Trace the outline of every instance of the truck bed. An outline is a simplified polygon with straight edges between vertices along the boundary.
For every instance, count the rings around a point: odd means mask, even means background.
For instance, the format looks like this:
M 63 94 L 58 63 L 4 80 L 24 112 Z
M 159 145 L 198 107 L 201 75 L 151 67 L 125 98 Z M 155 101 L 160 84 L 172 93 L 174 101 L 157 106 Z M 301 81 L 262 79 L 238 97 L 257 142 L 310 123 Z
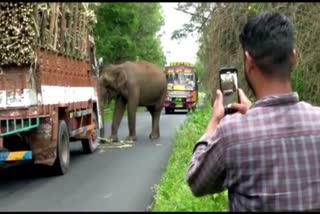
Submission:
M 37 61 L 37 67 L 6 67 L 2 68 L 3 72 L 0 72 L 0 117 L 5 116 L 32 115 L 44 115 L 49 113 L 52 106 L 66 106 L 72 109 L 74 108 L 78 109 L 83 108 L 88 105 L 88 101 L 98 98 L 95 89 L 97 79 L 92 76 L 92 72 L 88 61 L 82 61 L 43 49 L 38 48 L 35 50 Z

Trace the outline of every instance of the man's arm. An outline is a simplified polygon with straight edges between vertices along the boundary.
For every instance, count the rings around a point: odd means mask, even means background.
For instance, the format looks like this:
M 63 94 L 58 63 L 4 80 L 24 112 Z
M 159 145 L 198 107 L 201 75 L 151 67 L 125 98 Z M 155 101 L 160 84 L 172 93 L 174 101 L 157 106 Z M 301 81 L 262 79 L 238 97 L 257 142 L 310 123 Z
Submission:
M 217 89 L 216 96 L 213 107 L 213 115 L 208 125 L 206 133 L 198 142 L 195 146 L 187 176 L 187 181 L 192 191 L 195 196 L 201 196 L 212 193 L 217 193 L 223 191 L 227 184 L 226 173 L 227 142 L 223 142 L 223 135 L 222 126 L 218 127 L 221 120 L 225 115 L 223 103 L 223 96 L 221 91 Z M 251 102 L 240 88 L 239 93 L 241 103 L 236 103 L 231 106 L 240 113 L 245 114 L 249 109 L 251 105 Z
M 189 185 L 194 196 L 198 197 L 214 193 L 222 192 L 226 185 L 226 169 L 225 165 L 226 145 L 225 143 L 221 141 L 222 139 L 221 129 L 214 127 L 214 133 L 213 135 L 208 132 L 203 136 L 199 140 L 195 146 L 193 154 L 188 171 L 187 176 L 187 182 Z

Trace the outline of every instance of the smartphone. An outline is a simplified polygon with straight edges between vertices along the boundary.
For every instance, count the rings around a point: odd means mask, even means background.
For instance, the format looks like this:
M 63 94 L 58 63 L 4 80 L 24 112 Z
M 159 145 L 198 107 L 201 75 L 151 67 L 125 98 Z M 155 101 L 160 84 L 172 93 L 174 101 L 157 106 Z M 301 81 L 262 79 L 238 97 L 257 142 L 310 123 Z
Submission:
M 232 67 L 222 67 L 219 72 L 220 85 L 220 89 L 223 95 L 223 102 L 225 109 L 225 114 L 232 114 L 236 112 L 236 110 L 232 109 L 229 104 L 236 103 L 240 103 L 240 99 L 238 91 L 239 85 L 238 75 L 238 71 L 236 68 Z

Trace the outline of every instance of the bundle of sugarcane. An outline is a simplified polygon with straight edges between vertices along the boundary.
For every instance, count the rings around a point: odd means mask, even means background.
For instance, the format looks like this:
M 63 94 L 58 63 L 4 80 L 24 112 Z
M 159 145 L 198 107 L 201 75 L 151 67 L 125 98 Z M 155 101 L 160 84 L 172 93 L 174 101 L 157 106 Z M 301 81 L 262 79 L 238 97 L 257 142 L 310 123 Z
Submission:
M 31 63 L 34 57 L 33 47 L 35 35 L 36 35 L 34 27 L 33 9 L 34 5 L 33 3 L 4 2 L 0 2 L 0 66 L 14 64 L 18 65 L 27 64 Z
M 54 51 L 59 51 L 69 56 L 80 59 L 84 59 L 87 58 L 87 40 L 88 34 L 92 32 L 92 26 L 96 23 L 95 14 L 95 4 L 89 3 L 83 3 L 75 2 L 73 3 L 60 3 L 59 5 L 56 3 L 47 3 L 46 10 L 48 14 L 46 25 L 45 36 L 45 42 L 44 47 L 48 48 Z
M 52 51 L 59 51 L 67 55 L 82 59 L 87 57 L 87 38 L 88 34 L 92 29 L 93 24 L 96 23 L 93 5 L 88 3 L 30 3 L 8 2 L 0 2 L 0 66 L 7 65 L 17 65 L 30 64 L 34 58 L 34 47 L 43 47 Z

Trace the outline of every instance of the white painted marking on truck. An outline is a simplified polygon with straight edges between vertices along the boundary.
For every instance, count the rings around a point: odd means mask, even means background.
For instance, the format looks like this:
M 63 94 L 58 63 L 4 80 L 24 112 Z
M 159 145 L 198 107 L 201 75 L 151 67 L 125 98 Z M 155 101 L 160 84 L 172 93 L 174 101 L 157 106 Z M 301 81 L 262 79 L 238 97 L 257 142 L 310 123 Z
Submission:
M 4 90 L 0 91 L 0 107 L 6 108 L 7 107 L 26 107 L 41 104 L 45 105 L 56 104 L 66 104 L 70 103 L 87 101 L 91 99 L 98 101 L 97 94 L 94 87 L 67 87 L 57 86 L 41 85 L 41 94 L 37 94 L 30 89 L 23 89 L 23 93 L 20 95 L 14 94 L 14 97 L 11 91 Z M 100 127 L 103 125 L 99 123 Z
M 97 95 L 94 90 L 94 87 L 71 87 L 53 86 L 43 85 L 42 87 L 41 85 L 42 97 L 42 102 L 44 105 L 49 104 L 63 104 L 77 102 L 87 101 L 91 99 L 93 100 L 97 100 Z

